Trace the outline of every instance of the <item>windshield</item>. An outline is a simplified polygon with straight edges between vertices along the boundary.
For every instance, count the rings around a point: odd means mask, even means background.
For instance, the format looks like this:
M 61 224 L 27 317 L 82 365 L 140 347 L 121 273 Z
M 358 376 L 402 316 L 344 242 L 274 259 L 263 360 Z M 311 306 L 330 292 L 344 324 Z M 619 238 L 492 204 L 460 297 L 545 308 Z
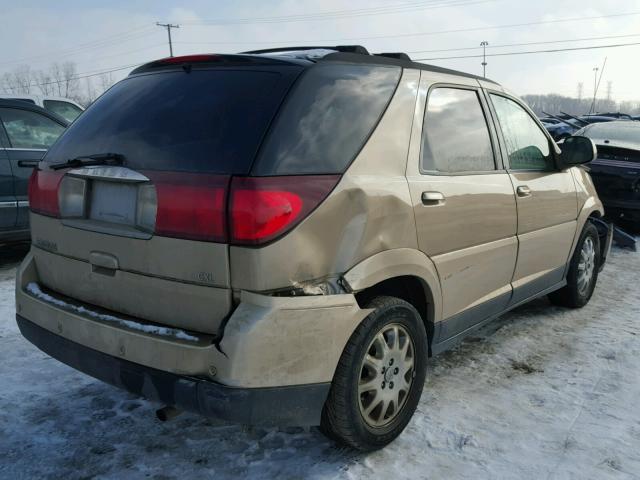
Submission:
M 73 158 L 105 152 L 113 152 L 123 155 L 125 166 L 137 169 L 200 172 L 220 174 L 242 174 L 247 173 L 260 142 L 286 91 L 295 70 L 288 66 L 286 73 L 275 70 L 224 69 L 180 70 L 132 76 L 115 85 L 82 114 L 51 149 L 43 161 L 49 163 L 61 163 Z

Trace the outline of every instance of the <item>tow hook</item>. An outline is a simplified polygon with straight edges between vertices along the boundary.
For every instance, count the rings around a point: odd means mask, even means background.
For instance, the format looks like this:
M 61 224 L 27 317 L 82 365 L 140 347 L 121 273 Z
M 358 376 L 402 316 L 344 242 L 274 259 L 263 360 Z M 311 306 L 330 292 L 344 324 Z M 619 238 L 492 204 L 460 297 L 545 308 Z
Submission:
M 183 411 L 178 409 L 173 406 L 165 406 L 156 411 L 156 416 L 160 421 L 165 422 L 171 420 L 181 414 Z

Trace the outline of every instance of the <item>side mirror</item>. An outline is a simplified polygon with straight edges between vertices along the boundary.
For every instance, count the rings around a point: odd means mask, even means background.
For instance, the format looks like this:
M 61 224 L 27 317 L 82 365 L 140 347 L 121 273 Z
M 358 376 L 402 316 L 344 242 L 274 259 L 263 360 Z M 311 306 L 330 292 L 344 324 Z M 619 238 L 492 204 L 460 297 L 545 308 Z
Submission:
M 595 145 L 591 139 L 583 136 L 570 136 L 565 139 L 561 146 L 561 154 L 559 158 L 560 165 L 562 168 L 566 168 L 578 165 L 589 163 L 596 159 L 597 155 L 597 150 Z

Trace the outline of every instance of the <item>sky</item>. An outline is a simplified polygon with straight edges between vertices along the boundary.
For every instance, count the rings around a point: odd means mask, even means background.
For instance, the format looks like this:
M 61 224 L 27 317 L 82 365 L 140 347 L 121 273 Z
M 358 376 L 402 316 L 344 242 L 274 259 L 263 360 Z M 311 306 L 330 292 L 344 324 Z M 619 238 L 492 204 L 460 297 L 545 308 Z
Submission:
M 640 100 L 640 0 L 388 0 L 355 0 L 348 2 L 333 0 L 222 1 L 184 0 L 177 2 L 162 0 L 114 0 L 107 2 L 71 0 L 44 1 L 22 0 L 0 0 L 1 23 L 0 36 L 0 74 L 24 64 L 36 69 L 46 69 L 52 62 L 75 61 L 79 74 L 93 74 L 107 70 L 121 69 L 113 73 L 115 79 L 123 78 L 133 66 L 168 55 L 167 31 L 154 22 L 179 24 L 181 28 L 172 30 L 175 55 L 209 52 L 229 53 L 274 46 L 360 44 L 372 52 L 401 51 L 428 63 L 482 75 L 482 58 L 444 59 L 440 57 L 482 54 L 481 41 L 488 42 L 487 54 L 631 43 L 639 45 L 591 50 L 487 57 L 487 76 L 519 94 L 554 93 L 576 97 L 581 82 L 585 98 L 594 94 L 594 67 L 605 66 L 598 96 L 604 98 L 610 81 L 613 100 Z

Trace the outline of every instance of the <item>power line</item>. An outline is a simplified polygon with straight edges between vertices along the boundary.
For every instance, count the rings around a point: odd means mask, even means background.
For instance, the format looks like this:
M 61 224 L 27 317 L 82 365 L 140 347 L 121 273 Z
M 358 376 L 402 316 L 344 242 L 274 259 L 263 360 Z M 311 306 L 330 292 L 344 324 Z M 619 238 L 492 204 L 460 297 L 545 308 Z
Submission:
M 560 40 L 543 41 L 520 43 L 503 44 L 495 45 L 491 45 L 491 49 L 498 48 L 521 46 L 541 45 L 550 44 L 565 43 L 585 41 L 610 39 L 636 37 L 640 36 L 640 34 L 630 34 L 626 35 L 617 35 L 594 37 L 587 37 L 570 39 Z M 425 53 L 454 52 L 452 51 L 478 50 L 483 47 L 466 47 L 414 51 L 407 51 L 408 54 Z
M 453 29 L 425 32 L 382 35 L 359 37 L 347 37 L 328 39 L 298 39 L 261 41 L 241 42 L 236 41 L 206 42 L 174 42 L 182 44 L 221 45 L 259 45 L 266 44 L 270 45 L 279 44 L 292 44 L 297 45 L 306 43 L 311 44 L 331 44 L 337 42 L 396 38 L 426 36 L 432 36 L 455 33 L 462 33 L 523 27 L 574 22 L 610 18 L 619 18 L 640 15 L 640 11 L 634 11 L 625 13 L 579 17 L 575 17 L 560 19 L 521 23 Z
M 488 57 L 509 56 L 516 55 L 522 55 L 542 53 L 550 53 L 585 50 L 590 50 L 606 48 L 613 48 L 640 45 L 640 42 L 632 42 L 634 43 L 615 44 L 591 46 L 554 49 L 529 51 L 508 52 L 489 54 L 485 55 Z M 416 61 L 427 61 L 442 60 L 459 59 L 480 58 L 484 56 L 480 54 L 478 55 L 456 56 L 446 57 L 424 58 L 413 59 Z
M 36 87 L 57 84 L 64 83 L 68 81 L 72 81 L 91 77 L 124 70 L 134 68 L 145 63 L 138 63 L 125 66 L 118 67 L 108 70 L 94 71 L 95 73 L 84 72 L 63 80 L 58 80 L 40 83 L 30 83 L 29 86 L 32 87 Z
M 49 59 L 53 57 L 59 58 L 74 55 L 85 50 L 93 50 L 111 46 L 147 36 L 154 33 L 153 26 L 148 25 L 143 27 L 139 27 L 116 35 L 111 35 L 102 39 L 79 44 L 73 48 L 61 50 L 57 52 L 52 52 L 40 54 L 34 56 L 0 62 L 0 65 L 14 64 L 19 63 L 25 63 L 25 61 L 41 59 Z
M 412 2 L 396 5 L 385 5 L 377 7 L 319 12 L 304 14 L 264 17 L 256 17 L 228 19 L 209 20 L 194 22 L 183 22 L 184 25 L 217 26 L 251 24 L 280 23 L 331 20 L 342 18 L 398 13 L 416 10 L 427 10 L 441 8 L 446 8 L 456 6 L 464 6 L 476 4 L 492 2 L 497 0 L 433 0 L 426 2 Z

